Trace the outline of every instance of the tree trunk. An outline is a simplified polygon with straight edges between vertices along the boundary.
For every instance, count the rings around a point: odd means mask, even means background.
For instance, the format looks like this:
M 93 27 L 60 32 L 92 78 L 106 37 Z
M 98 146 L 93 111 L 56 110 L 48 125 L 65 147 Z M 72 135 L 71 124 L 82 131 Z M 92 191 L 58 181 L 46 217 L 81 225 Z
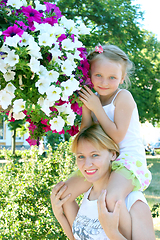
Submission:
M 11 151 L 12 149 L 12 154 L 16 155 L 15 154 L 16 140 L 16 129 L 13 130 L 12 139 L 12 148 Z

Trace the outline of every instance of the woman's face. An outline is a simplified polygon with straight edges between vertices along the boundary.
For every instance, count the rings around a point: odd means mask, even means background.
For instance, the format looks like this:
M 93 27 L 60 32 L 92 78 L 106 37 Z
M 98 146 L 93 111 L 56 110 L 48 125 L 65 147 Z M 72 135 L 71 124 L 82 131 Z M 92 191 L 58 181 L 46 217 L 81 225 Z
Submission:
M 110 162 L 116 158 L 116 152 L 111 152 L 106 149 L 100 148 L 97 149 L 92 143 L 86 140 L 80 140 L 78 143 L 77 151 L 76 155 L 77 163 L 79 169 L 82 173 L 88 182 L 92 182 L 93 183 L 100 180 L 101 179 L 103 179 L 109 176 L 110 174 Z

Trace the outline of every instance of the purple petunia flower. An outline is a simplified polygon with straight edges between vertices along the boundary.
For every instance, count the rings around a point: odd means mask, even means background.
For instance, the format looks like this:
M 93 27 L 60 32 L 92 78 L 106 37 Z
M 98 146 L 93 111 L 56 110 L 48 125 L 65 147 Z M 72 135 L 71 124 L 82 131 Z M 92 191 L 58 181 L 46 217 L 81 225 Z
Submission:
M 55 16 L 51 16 L 53 17 L 50 17 L 43 19 L 43 23 L 47 23 L 51 25 L 52 26 L 56 23 L 58 23 L 58 21 L 56 17 Z
M 20 36 L 21 37 L 24 31 L 15 24 L 14 25 L 9 27 L 4 31 L 2 33 L 4 36 L 4 40 L 5 42 L 6 37 L 12 37 L 16 35 L 16 34 Z
M 58 9 L 60 8 L 55 5 L 57 4 L 53 4 L 48 2 L 44 2 L 44 3 L 46 7 L 46 12 L 50 13 L 49 12 L 51 11 L 55 13 L 56 14 L 56 18 L 58 19 L 62 17 L 61 11 Z
M 18 20 L 14 21 L 20 26 L 22 27 L 22 29 L 26 31 L 28 27 L 29 28 L 30 27 L 26 26 L 24 22 L 22 21 L 16 21 Z
M 43 17 L 43 13 L 41 13 L 38 11 L 34 9 L 30 6 L 26 7 L 23 6 L 22 9 L 23 14 L 27 17 L 28 17 L 28 22 L 32 22 L 34 21 L 40 23 L 42 22 L 41 18 Z

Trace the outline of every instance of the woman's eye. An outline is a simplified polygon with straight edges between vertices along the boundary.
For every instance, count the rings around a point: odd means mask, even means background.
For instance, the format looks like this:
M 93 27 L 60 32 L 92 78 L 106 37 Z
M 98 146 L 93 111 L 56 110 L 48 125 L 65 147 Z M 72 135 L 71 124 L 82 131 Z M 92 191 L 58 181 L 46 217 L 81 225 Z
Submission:
M 84 157 L 83 155 L 79 155 L 81 156 L 77 156 L 79 157 L 77 158 L 81 160 L 85 158 Z
M 97 154 L 93 154 L 92 157 L 96 157 L 100 155 Z

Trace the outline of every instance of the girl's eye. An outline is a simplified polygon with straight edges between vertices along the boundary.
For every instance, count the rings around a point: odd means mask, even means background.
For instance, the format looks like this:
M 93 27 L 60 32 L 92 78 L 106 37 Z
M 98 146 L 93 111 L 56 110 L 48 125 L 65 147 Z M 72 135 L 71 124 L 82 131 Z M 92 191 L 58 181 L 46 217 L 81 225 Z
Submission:
M 111 80 L 115 79 L 115 77 L 111 76 L 110 78 Z
M 97 77 L 101 77 L 101 74 L 96 74 Z

